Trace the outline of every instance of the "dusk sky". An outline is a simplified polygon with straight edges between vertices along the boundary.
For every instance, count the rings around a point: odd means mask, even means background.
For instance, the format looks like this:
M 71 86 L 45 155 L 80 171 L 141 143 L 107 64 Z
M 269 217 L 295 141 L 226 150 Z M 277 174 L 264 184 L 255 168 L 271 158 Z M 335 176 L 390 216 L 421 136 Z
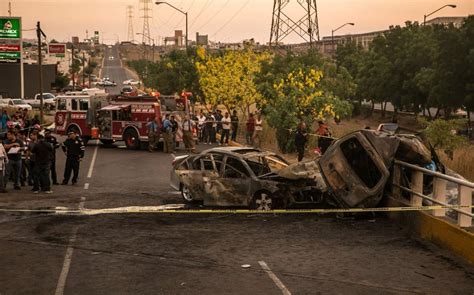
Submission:
M 71 36 L 78 36 L 83 39 L 88 29 L 90 35 L 96 30 L 103 32 L 105 43 L 114 43 L 118 37 L 120 41 L 127 39 L 126 5 L 134 5 L 134 32 L 142 32 L 143 20 L 140 16 L 138 1 L 124 0 L 12 0 L 12 16 L 22 16 L 24 29 L 33 29 L 37 21 L 41 21 L 42 26 L 49 39 L 55 38 L 60 41 L 70 40 Z M 422 21 L 424 15 L 446 4 L 456 4 L 456 9 L 446 8 L 432 16 L 465 16 L 474 13 L 474 0 L 457 0 L 453 1 L 439 0 L 318 0 L 319 24 L 321 37 L 331 35 L 331 30 L 347 22 L 354 22 L 355 26 L 348 26 L 337 32 L 341 34 L 366 32 L 385 29 L 390 25 L 404 24 L 405 20 Z M 194 40 L 196 31 L 209 35 L 210 40 L 229 42 L 252 38 L 265 44 L 269 39 L 273 4 L 273 0 L 170 0 L 169 3 L 189 12 L 190 39 Z M 185 29 L 184 17 L 169 6 L 150 4 L 151 9 L 150 30 L 153 39 L 173 35 L 174 29 Z M 290 0 L 289 11 L 295 16 L 301 16 L 302 11 L 298 11 L 297 0 Z M 0 0 L 0 15 L 8 15 L 8 0 Z M 292 36 L 284 40 L 285 43 L 300 42 L 299 38 Z M 24 31 L 24 38 L 34 38 L 34 31 Z M 141 40 L 141 36 L 136 36 L 136 40 Z

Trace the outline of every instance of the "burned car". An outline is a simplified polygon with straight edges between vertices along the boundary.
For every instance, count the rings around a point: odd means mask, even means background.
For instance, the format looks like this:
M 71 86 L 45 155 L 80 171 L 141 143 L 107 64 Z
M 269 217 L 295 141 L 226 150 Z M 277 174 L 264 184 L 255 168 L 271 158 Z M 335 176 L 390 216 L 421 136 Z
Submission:
M 230 147 L 209 149 L 198 155 L 176 157 L 171 172 L 171 186 L 180 191 L 185 202 L 203 201 L 205 206 L 246 206 L 256 209 L 265 210 L 302 204 L 328 204 L 340 207 L 368 207 L 377 206 L 382 198 L 384 189 L 390 176 L 390 170 L 395 159 L 423 166 L 432 163 L 430 151 L 417 136 L 402 135 L 370 130 L 361 130 L 349 134 L 333 142 L 324 155 L 302 162 L 289 165 L 282 157 L 270 152 L 265 152 L 252 148 Z

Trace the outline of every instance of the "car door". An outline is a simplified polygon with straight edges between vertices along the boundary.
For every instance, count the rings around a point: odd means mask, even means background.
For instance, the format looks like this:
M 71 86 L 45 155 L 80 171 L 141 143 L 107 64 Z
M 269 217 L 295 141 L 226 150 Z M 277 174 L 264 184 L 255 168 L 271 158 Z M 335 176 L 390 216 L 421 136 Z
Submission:
M 334 142 L 326 152 L 319 160 L 320 167 L 325 180 L 330 189 L 331 194 L 340 205 L 346 207 L 366 207 L 375 206 L 380 202 L 385 184 L 389 177 L 389 172 L 384 163 L 383 159 L 362 132 L 355 132 Z
M 193 161 L 188 161 L 188 170 L 175 170 L 182 184 L 188 188 L 190 192 L 196 200 L 205 200 L 204 180 L 213 175 L 218 175 L 213 164 L 211 154 L 205 154 L 195 158 Z
M 224 162 L 222 162 L 218 175 L 211 175 L 204 178 L 204 186 L 206 195 L 205 202 L 206 205 L 221 206 L 247 206 L 252 196 L 250 195 L 251 181 L 250 173 L 247 167 L 240 158 L 231 156 L 227 156 Z M 216 159 L 215 164 L 220 162 Z

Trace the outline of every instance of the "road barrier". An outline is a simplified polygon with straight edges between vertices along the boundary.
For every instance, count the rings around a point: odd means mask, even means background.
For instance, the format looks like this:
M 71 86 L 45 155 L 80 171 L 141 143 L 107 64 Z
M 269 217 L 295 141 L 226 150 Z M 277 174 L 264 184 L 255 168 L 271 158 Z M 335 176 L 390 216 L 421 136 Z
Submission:
M 447 192 L 447 183 L 450 182 L 457 185 L 458 193 L 458 198 L 457 202 L 460 207 L 449 208 L 457 212 L 457 225 L 461 227 L 472 227 L 474 216 L 472 208 L 473 202 L 472 193 L 474 189 L 474 183 L 438 172 L 433 171 L 414 165 L 404 162 L 396 160 L 394 165 L 393 180 L 393 185 L 392 192 L 394 197 L 399 198 L 403 198 L 402 191 L 410 193 L 409 202 L 411 206 L 422 208 L 433 206 L 423 206 L 423 200 L 443 206 L 451 206 L 447 202 L 446 198 Z M 432 197 L 423 194 L 423 180 L 425 175 L 433 176 L 433 190 Z M 411 179 L 407 187 L 402 184 L 402 171 L 407 171 L 411 172 Z M 439 208 L 432 211 L 432 215 L 436 217 L 445 217 L 448 208 Z

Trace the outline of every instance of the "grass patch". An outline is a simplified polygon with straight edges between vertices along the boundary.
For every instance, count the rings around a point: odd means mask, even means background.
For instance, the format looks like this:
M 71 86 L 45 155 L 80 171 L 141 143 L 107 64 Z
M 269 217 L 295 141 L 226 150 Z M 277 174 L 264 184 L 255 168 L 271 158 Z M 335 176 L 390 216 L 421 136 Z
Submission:
M 470 181 L 474 181 L 474 145 L 470 144 L 472 145 L 465 146 L 455 150 L 453 159 L 452 160 L 443 152 L 439 150 L 439 155 L 442 162 L 448 167 L 461 175 Z

